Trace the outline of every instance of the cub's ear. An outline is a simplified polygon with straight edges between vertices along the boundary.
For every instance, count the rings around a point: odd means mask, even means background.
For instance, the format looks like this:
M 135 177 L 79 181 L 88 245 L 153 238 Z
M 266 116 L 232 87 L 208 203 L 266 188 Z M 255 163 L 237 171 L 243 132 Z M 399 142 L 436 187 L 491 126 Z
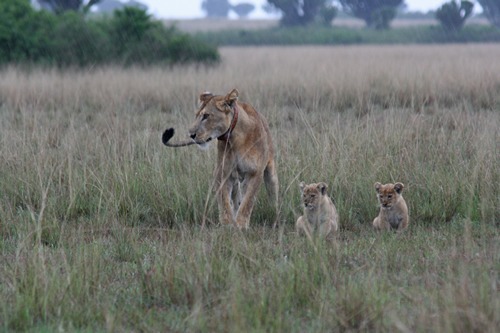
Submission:
M 399 182 L 397 182 L 394 186 L 395 191 L 399 194 L 401 194 L 403 190 L 404 186 L 404 184 Z
M 304 189 L 306 185 L 304 181 L 301 181 L 299 184 L 300 191 L 303 192 Z
M 237 89 L 233 89 L 225 96 L 225 100 L 228 105 L 232 106 L 233 103 L 238 100 L 239 93 Z
M 199 99 L 201 103 L 204 103 L 209 101 L 214 95 L 212 93 L 208 92 L 203 92 L 205 93 L 200 94 Z
M 317 185 L 318 190 L 320 191 L 322 195 L 325 195 L 326 193 L 326 191 L 328 187 L 326 183 L 322 182 Z
M 382 185 L 380 182 L 376 182 L 374 185 L 376 191 L 378 194 Z

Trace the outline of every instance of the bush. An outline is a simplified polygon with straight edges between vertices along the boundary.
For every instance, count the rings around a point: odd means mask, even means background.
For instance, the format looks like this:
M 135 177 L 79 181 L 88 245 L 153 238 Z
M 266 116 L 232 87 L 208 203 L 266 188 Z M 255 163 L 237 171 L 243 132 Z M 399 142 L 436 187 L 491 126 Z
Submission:
M 112 18 L 104 18 L 91 20 L 87 19 L 80 13 L 69 11 L 56 16 L 46 11 L 35 11 L 27 0 L 1 0 L 0 5 L 0 64 L 33 64 L 63 67 L 73 66 L 80 67 L 117 63 L 121 65 L 141 65 L 162 64 L 171 65 L 179 63 L 195 63 L 210 64 L 219 61 L 219 55 L 215 47 L 181 32 L 174 28 L 165 28 L 161 22 L 154 21 L 144 10 L 127 7 L 123 10 L 115 12 Z

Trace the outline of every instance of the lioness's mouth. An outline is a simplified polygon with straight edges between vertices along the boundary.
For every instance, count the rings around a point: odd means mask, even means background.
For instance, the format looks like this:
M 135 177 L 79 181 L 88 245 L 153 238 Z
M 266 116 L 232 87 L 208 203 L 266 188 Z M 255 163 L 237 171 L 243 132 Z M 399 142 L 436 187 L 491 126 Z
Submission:
M 212 139 L 210 136 L 208 139 L 204 141 L 198 140 L 193 139 L 194 143 L 198 145 L 205 145 L 211 141 Z

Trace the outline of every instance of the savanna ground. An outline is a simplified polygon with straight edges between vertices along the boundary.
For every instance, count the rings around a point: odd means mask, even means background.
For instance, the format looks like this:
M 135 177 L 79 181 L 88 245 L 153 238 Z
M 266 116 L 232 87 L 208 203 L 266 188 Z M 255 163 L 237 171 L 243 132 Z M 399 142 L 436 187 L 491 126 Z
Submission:
M 190 67 L 138 69 L 109 68 L 75 71 L 2 69 L 0 79 L 0 331 L 141 332 L 191 331 L 262 332 L 323 332 L 330 331 L 411 332 L 495 332 L 500 326 L 500 155 L 500 45 L 400 46 L 221 48 L 223 63 L 215 68 Z M 281 193 L 280 227 L 270 228 L 276 217 L 262 189 L 255 207 L 250 230 L 241 232 L 234 228 L 217 226 L 217 208 L 211 192 L 215 147 L 203 152 L 194 147 L 172 150 L 161 145 L 161 131 L 173 125 L 177 130 L 176 138 L 184 137 L 197 105 L 199 92 L 225 93 L 234 88 L 268 118 L 275 141 Z M 325 181 L 340 214 L 341 229 L 335 243 L 311 243 L 295 234 L 293 224 L 301 213 L 298 182 Z M 378 212 L 373 183 L 403 181 L 410 214 L 410 228 L 401 235 L 373 232 L 370 224 Z

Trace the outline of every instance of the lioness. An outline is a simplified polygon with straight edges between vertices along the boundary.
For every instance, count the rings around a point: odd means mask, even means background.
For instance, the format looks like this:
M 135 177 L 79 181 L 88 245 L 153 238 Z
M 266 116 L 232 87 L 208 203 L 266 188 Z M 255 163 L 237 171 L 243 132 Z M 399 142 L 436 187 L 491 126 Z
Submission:
M 396 184 L 389 183 L 384 185 L 377 181 L 374 186 L 377 193 L 377 197 L 380 204 L 380 208 L 379 215 L 373 220 L 373 227 L 378 230 L 389 230 L 394 229 L 398 231 L 401 231 L 408 227 L 409 220 L 408 211 L 406 203 L 402 195 L 404 185 L 398 181 Z
M 299 217 L 296 223 L 296 230 L 299 234 L 303 232 L 310 239 L 312 239 L 312 234 L 319 234 L 320 237 L 326 238 L 332 235 L 338 230 L 338 222 L 339 218 L 335 206 L 326 192 L 327 188 L 326 184 L 322 182 L 318 183 L 314 183 L 307 185 L 303 182 L 300 182 L 301 199 L 304 210 L 304 215 Z
M 197 112 L 195 120 L 189 130 L 189 135 L 192 141 L 173 143 L 168 142 L 174 133 L 174 129 L 167 129 L 163 135 L 162 140 L 165 145 L 175 147 L 196 144 L 200 147 L 205 147 L 213 140 L 217 139 L 218 158 L 215 173 L 215 182 L 217 199 L 219 211 L 219 219 L 222 224 L 235 224 L 240 228 L 248 228 L 251 214 L 256 196 L 263 179 L 268 193 L 276 209 L 278 208 L 278 181 L 274 159 L 274 150 L 271 135 L 266 119 L 249 104 L 238 101 L 238 91 L 234 89 L 224 96 L 206 92 L 200 95 L 201 106 Z

